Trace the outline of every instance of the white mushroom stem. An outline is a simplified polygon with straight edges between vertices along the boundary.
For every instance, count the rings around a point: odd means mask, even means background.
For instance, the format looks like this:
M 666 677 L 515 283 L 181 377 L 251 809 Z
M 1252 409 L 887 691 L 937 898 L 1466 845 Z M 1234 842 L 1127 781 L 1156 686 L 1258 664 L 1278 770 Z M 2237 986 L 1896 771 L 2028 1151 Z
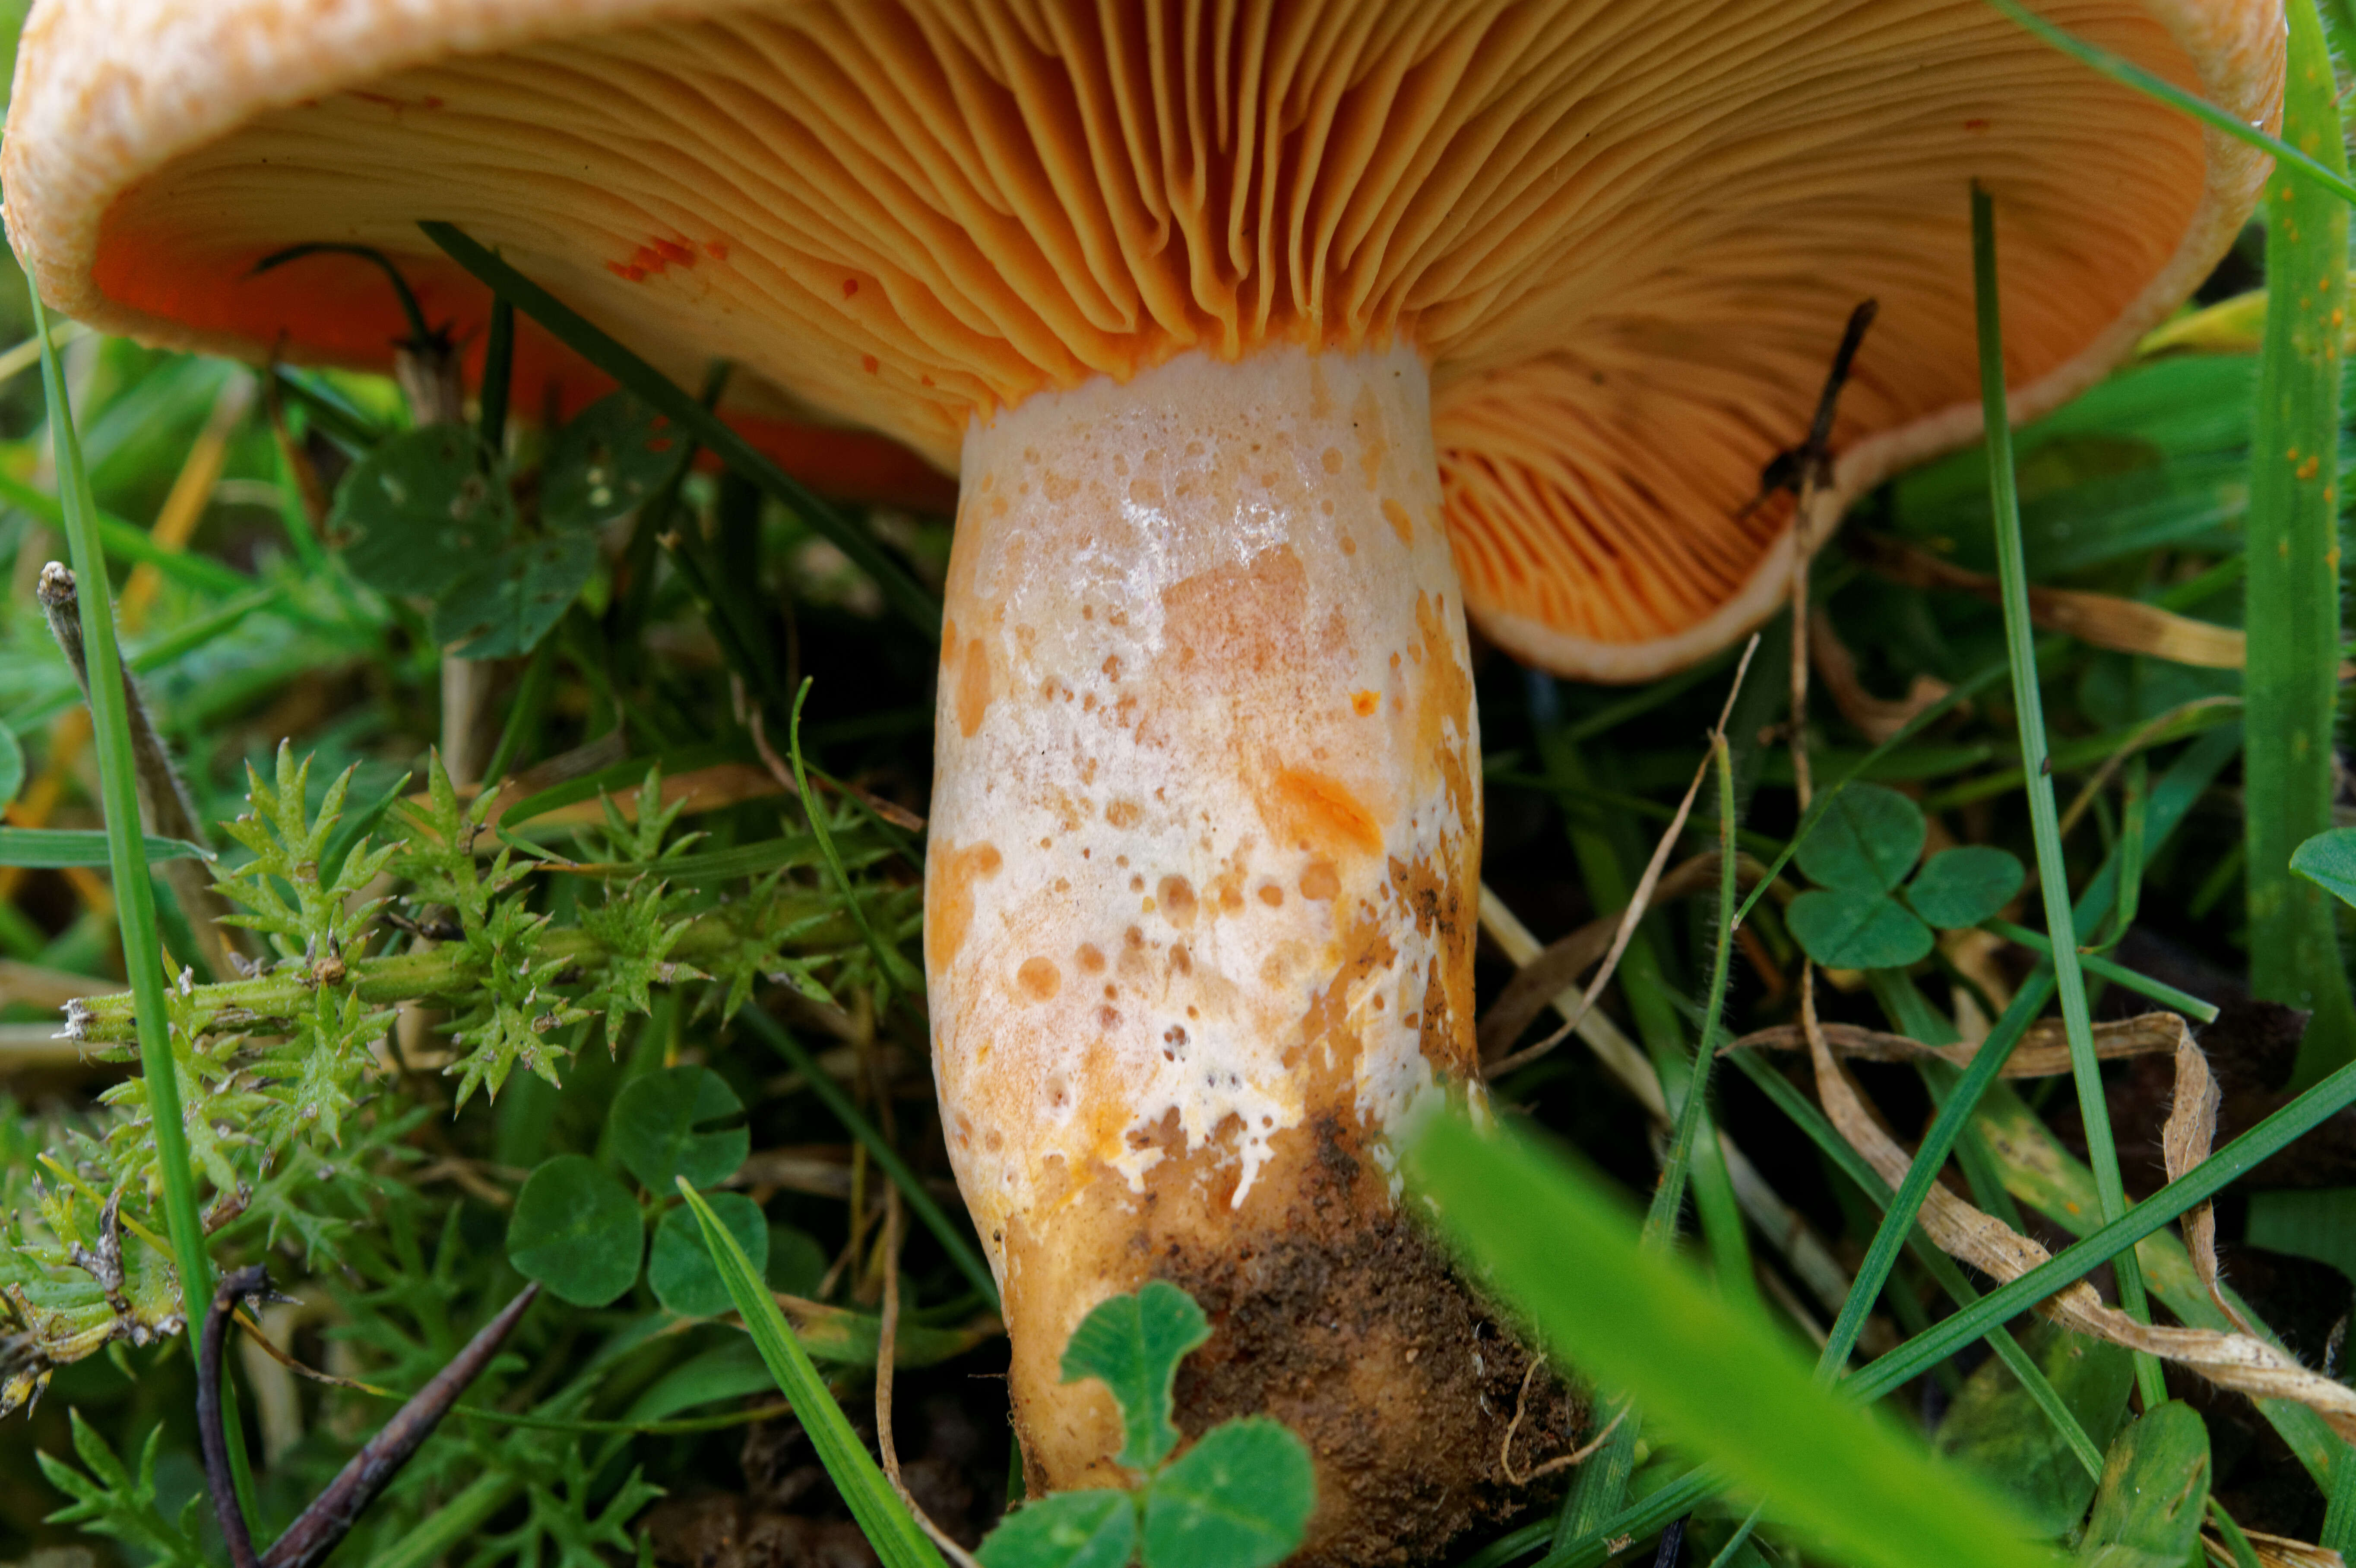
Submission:
M 1472 962 L 1480 833 L 1479 751 L 1460 588 L 1444 531 L 1423 361 L 1406 345 L 1355 355 L 1271 347 L 1233 364 L 1192 352 L 1131 379 L 1040 395 L 969 428 L 944 632 L 926 931 L 937 1071 L 950 1153 L 1007 1297 L 1014 1397 L 1035 1485 L 1103 1481 L 1121 1441 L 1112 1403 L 1097 1385 L 1061 1386 L 1059 1359 L 1071 1329 L 1098 1301 L 1159 1274 L 1193 1285 L 1236 1253 L 1299 1245 L 1340 1260 L 1363 1227 L 1395 1223 L 1394 1134 L 1445 1084 L 1473 1093 Z M 1377 1328 L 1362 1356 L 1417 1358 Z

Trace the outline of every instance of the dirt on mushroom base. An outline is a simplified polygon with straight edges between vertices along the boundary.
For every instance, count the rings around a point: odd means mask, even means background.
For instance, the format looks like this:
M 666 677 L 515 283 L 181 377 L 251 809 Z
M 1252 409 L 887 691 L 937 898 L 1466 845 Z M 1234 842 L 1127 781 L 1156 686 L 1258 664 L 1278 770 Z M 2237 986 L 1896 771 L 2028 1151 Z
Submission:
M 1582 1424 L 1581 1403 L 1545 1371 L 1526 1381 L 1531 1356 L 1506 1323 L 1467 1289 L 1436 1243 L 1387 1201 L 1386 1178 L 1355 1149 L 1355 1136 L 1330 1115 L 1313 1125 L 1314 1154 L 1283 1223 L 1208 1252 L 1173 1238 L 1161 1247 L 1151 1272 L 1190 1291 L 1214 1323 L 1213 1340 L 1183 1366 L 1176 1389 L 1179 1424 L 1191 1437 L 1230 1417 L 1263 1412 L 1283 1421 L 1308 1442 L 1318 1460 L 1319 1505 L 1300 1564 L 1407 1564 L 1431 1561 L 1470 1528 L 1496 1521 L 1560 1490 L 1563 1477 L 1516 1488 L 1503 1468 L 1502 1449 L 1518 1407 L 1513 1461 L 1521 1475 L 1577 1444 Z M 1368 1366 L 1384 1367 L 1378 1398 L 1365 1386 Z
M 1578 1443 L 1583 1422 L 1580 1403 L 1545 1371 L 1526 1381 L 1531 1359 L 1506 1321 L 1457 1279 L 1445 1253 L 1396 1206 L 1366 1132 L 1347 1116 L 1326 1114 L 1280 1136 L 1237 1225 L 1233 1163 L 1210 1149 L 1176 1153 L 1151 1171 L 1134 1206 L 1073 1202 L 1062 1211 L 1075 1224 L 1101 1224 L 1111 1246 L 1092 1257 L 1067 1234 L 1051 1248 L 1012 1228 L 1009 1311 L 1019 1314 L 1026 1289 L 1052 1298 L 1075 1289 L 1070 1275 L 1090 1275 L 1119 1290 L 1158 1276 L 1187 1289 L 1211 1318 L 1212 1339 L 1181 1366 L 1174 1418 L 1190 1438 L 1231 1417 L 1263 1413 L 1282 1421 L 1308 1443 L 1317 1463 L 1318 1507 L 1296 1564 L 1403 1567 L 1437 1561 L 1465 1532 L 1559 1494 L 1563 1474 L 1517 1488 L 1500 1457 L 1512 1422 L 1514 1468 L 1523 1476 Z M 1031 1492 L 1122 1482 L 1107 1459 L 1074 1466 L 1116 1447 L 1087 1426 L 1119 1419 L 1098 1387 L 1015 1377 L 1015 1412 Z M 1045 1400 L 1023 1398 L 1025 1385 L 1054 1390 Z M 1173 1146 L 1184 1142 L 1172 1125 L 1161 1129 Z

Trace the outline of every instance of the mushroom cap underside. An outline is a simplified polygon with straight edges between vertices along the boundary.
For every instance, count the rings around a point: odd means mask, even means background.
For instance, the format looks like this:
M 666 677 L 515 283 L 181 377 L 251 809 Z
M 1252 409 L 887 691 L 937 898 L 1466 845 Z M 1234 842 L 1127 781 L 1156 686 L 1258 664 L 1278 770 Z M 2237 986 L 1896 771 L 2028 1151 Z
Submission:
M 1314 0 L 1216 7 L 1028 0 L 44 0 L 26 29 L 1 169 L 11 237 L 55 305 L 105 329 L 216 351 L 380 365 L 401 317 L 366 263 L 327 256 L 253 277 L 259 258 L 304 240 L 373 245 L 411 276 L 431 316 L 478 336 L 488 297 L 417 232 L 417 219 L 453 220 L 680 379 L 714 355 L 740 363 L 744 413 L 816 417 L 894 436 L 948 470 L 972 415 L 1198 350 L 1233 358 L 1273 341 L 1359 349 L 1405 337 L 1428 357 L 1448 521 L 1472 619 L 1517 656 L 1571 676 L 1639 679 L 1703 656 L 1771 611 L 1792 557 L 1790 505 L 1749 507 L 1765 463 L 1803 436 L 1846 316 L 1869 296 L 1880 309 L 1840 407 L 1827 514 L 1900 464 L 1977 433 L 1966 190 L 1976 179 L 1997 199 L 2013 408 L 2026 418 L 2090 383 L 2199 282 L 2250 212 L 2265 158 L 2052 50 L 1979 0 L 1665 0 L 1601 6 L 1541 0 Z M 2052 0 L 2050 19 L 2257 124 L 2275 121 L 2284 59 L 2279 0 Z M 528 334 L 519 389 L 587 387 L 583 366 Z

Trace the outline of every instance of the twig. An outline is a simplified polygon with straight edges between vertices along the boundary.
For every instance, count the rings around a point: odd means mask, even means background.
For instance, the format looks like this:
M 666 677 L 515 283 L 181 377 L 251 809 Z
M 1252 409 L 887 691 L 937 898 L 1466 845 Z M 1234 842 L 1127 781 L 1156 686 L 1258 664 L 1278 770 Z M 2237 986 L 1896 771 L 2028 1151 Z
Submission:
M 1687 1514 L 1674 1520 L 1664 1531 L 1655 1561 L 1655 1568 L 1676 1568 L 1682 1558 L 1684 1540 L 1688 1521 L 1691 1516 Z
M 200 1448 L 208 1488 L 233 1568 L 258 1568 L 247 1520 L 239 1504 L 232 1478 L 221 1409 L 220 1367 L 227 1327 L 238 1301 L 264 1293 L 270 1285 L 265 1268 L 253 1264 L 224 1276 L 218 1285 L 202 1328 L 198 1349 L 197 1407 Z
M 539 1294 L 537 1282 L 528 1285 L 362 1447 L 261 1559 L 257 1568 L 314 1568 L 338 1544 L 359 1515 L 389 1484 L 467 1387 L 491 1361 L 504 1339 Z M 219 1347 L 209 1317 L 206 1333 L 217 1366 Z
M 126 667 L 121 679 L 129 722 L 135 782 L 145 830 L 162 837 L 184 839 L 209 850 L 211 843 Z M 201 861 L 180 859 L 162 862 L 155 868 L 171 888 L 195 933 L 206 963 L 218 978 L 241 973 L 230 955 L 242 951 L 218 922 L 231 912 L 213 888 L 209 872 Z M 43 567 L 35 593 L 53 637 L 65 656 L 86 702 L 90 697 L 90 683 L 75 575 L 65 564 L 52 560 Z
M 1868 298 L 1851 311 L 1823 387 L 1807 435 L 1799 445 L 1778 453 L 1762 470 L 1759 493 L 1736 515 L 1740 524 L 1776 495 L 1788 491 L 1794 495 L 1793 523 L 1794 545 L 1789 596 L 1792 628 L 1790 709 L 1787 729 L 1799 806 L 1804 813 L 1812 796 L 1812 778 L 1805 735 L 1809 660 L 1808 575 L 1817 540 L 1811 537 L 1811 520 L 1817 494 L 1831 485 L 1834 473 L 1829 443 L 1839 397 L 1850 375 L 1854 359 L 1878 312 L 1878 302 Z

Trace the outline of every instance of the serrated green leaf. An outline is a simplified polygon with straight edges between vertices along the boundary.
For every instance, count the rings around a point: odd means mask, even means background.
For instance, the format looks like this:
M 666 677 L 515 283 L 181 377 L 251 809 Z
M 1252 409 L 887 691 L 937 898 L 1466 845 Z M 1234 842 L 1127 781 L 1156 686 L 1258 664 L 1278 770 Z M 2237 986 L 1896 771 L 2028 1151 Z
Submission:
M 1997 914 L 2025 885 L 2026 869 L 2015 855 L 1994 847 L 1972 845 L 1947 848 L 1929 858 L 1906 889 L 1906 901 L 1922 919 L 1938 929 L 1958 929 L 1973 926 Z
M 383 592 L 432 598 L 439 595 L 466 571 L 513 538 L 518 522 L 505 478 L 486 459 L 474 431 L 456 425 L 433 425 L 392 436 L 353 468 L 338 488 L 329 521 L 331 529 L 343 537 L 345 561 L 359 579 Z
M 1841 890 L 1815 889 L 1798 895 L 1785 912 L 1786 924 L 1794 938 L 1816 963 L 1837 968 L 1900 967 L 1918 961 L 1929 954 L 1934 942 L 1929 928 L 1888 896 Z
M 468 563 L 466 571 L 438 593 L 433 615 L 433 636 L 444 646 L 457 643 L 456 656 L 476 659 L 518 656 L 530 652 L 563 615 L 595 571 L 598 547 L 594 534 L 551 532 L 535 538 L 514 539 Z
M 690 1211 L 678 1207 L 666 1213 L 656 1230 L 648 1262 L 648 1282 L 664 1308 L 683 1317 L 716 1317 L 731 1309 L 732 1300 L 702 1242 L 700 1223 Z M 744 1194 L 713 1193 L 706 1200 L 756 1270 L 766 1269 L 769 1232 L 759 1206 Z
M 941 1556 L 902 1504 L 823 1381 L 748 1259 L 701 1196 L 682 1180 L 678 1189 L 701 1224 L 704 1239 L 734 1304 L 780 1391 L 789 1401 L 826 1469 L 885 1568 L 943 1568 Z
M 2356 827 L 2339 827 L 2317 834 L 2302 842 L 2294 852 L 2289 862 L 2292 870 L 2324 888 L 2343 901 L 2356 906 Z
M 1108 1488 L 1091 1488 L 1052 1494 L 1008 1514 L 982 1543 L 976 1556 L 985 1568 L 1121 1568 L 1131 1561 L 1138 1539 L 1137 1509 L 1130 1494 Z
M 614 1154 L 649 1190 L 663 1191 L 680 1178 L 699 1189 L 712 1187 L 734 1172 L 749 1151 L 749 1132 L 740 1122 L 744 1109 L 735 1092 L 718 1075 L 701 1066 L 682 1065 L 649 1073 L 629 1083 L 616 1098 L 610 1115 Z M 736 1119 L 734 1127 L 718 1125 Z
M 591 530 L 637 507 L 668 480 L 687 445 L 669 421 L 619 390 L 591 404 L 564 427 L 557 438 L 544 470 L 541 499 L 542 520 L 553 529 Z
M 1110 1296 L 1091 1310 L 1074 1331 L 1062 1357 L 1062 1381 L 1067 1383 L 1093 1377 L 1106 1383 L 1122 1412 L 1126 1439 L 1118 1462 L 1137 1470 L 1151 1472 L 1175 1445 L 1180 1435 L 1171 1419 L 1173 1380 L 1181 1360 L 1210 1337 L 1206 1317 L 1189 1295 L 1171 1283 L 1154 1279 L 1133 1294 Z
M 1251 1416 L 1215 1426 L 1151 1480 L 1144 1506 L 1143 1558 L 1147 1568 L 1267 1568 L 1290 1555 L 1300 1543 L 1315 1499 L 1315 1471 L 1305 1445 L 1290 1429 L 1269 1416 Z
M 542 1284 L 552 1294 L 573 1305 L 597 1308 L 610 1304 L 635 1284 L 644 1249 L 643 1225 L 636 1203 L 618 1179 L 590 1158 L 577 1155 L 559 1155 L 537 1167 L 519 1191 L 507 1234 L 507 1255 L 519 1273 Z
M 1885 785 L 1853 784 L 1830 799 L 1815 827 L 1796 848 L 1794 858 L 1804 874 L 1824 888 L 1869 894 L 1886 893 L 1899 886 L 1920 856 L 1928 827 L 1921 810 L 1912 800 Z
M 37 869 L 102 867 L 108 865 L 108 837 L 103 830 L 28 828 L 0 825 L 0 866 Z M 145 855 L 149 862 L 179 859 L 211 859 L 200 846 L 182 840 L 144 834 Z
M 2210 1487 L 2211 1457 L 2207 1429 L 2196 1412 L 2182 1402 L 2171 1400 L 2143 1416 L 2122 1433 L 2108 1451 L 2101 1486 L 2088 1520 L 2079 1560 L 2087 1568 L 2179 1568 L 2197 1558 Z

